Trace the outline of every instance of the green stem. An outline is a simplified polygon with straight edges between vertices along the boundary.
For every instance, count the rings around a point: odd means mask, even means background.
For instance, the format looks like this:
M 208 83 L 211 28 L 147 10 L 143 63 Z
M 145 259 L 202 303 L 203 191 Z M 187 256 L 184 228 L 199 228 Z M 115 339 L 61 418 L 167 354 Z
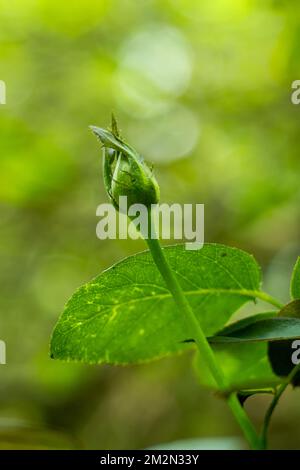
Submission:
M 179 309 L 185 316 L 194 339 L 202 358 L 205 360 L 213 376 L 220 391 L 226 391 L 226 382 L 222 371 L 217 362 L 213 351 L 210 346 L 202 329 L 189 303 L 186 298 L 176 277 L 169 265 L 167 261 L 159 241 L 153 234 L 154 228 L 151 213 L 149 209 L 148 230 L 148 236 L 147 243 L 154 261 L 174 299 Z M 249 419 L 244 409 L 241 405 L 235 393 L 231 393 L 227 399 L 228 404 L 241 428 L 251 448 L 256 449 L 261 449 L 261 443 L 253 425 Z
M 285 380 L 277 389 L 269 407 L 267 410 L 264 420 L 261 439 L 263 447 L 263 449 L 267 449 L 267 436 L 271 419 L 271 418 L 280 398 L 288 386 L 292 381 L 296 374 L 300 369 L 300 362 L 292 370 Z
M 227 398 L 227 402 L 235 418 L 243 432 L 248 442 L 251 449 L 256 450 L 261 450 L 263 449 L 261 440 L 258 435 L 253 425 L 244 409 L 239 400 L 236 393 L 231 393 Z

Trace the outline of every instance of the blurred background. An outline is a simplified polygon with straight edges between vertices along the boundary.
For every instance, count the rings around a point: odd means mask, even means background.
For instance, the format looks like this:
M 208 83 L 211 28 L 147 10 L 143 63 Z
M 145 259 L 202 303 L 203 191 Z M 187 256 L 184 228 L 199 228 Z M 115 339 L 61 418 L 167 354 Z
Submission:
M 0 228 L 1 298 L 0 337 L 7 344 L 7 365 L 0 366 L 0 448 L 50 448 L 125 449 L 144 448 L 175 440 L 235 436 L 240 433 L 225 403 L 198 386 L 188 354 L 141 366 L 127 367 L 89 366 L 51 361 L 48 355 L 49 337 L 66 301 L 76 288 L 118 260 L 144 248 L 143 241 L 101 241 L 96 238 L 96 207 L 107 200 L 102 183 L 100 147 L 88 129 L 89 124 L 107 127 L 112 109 L 116 113 L 124 136 L 153 164 L 160 184 L 162 202 L 205 203 L 205 239 L 242 248 L 253 253 L 264 269 L 264 289 L 284 301 L 288 301 L 290 272 L 300 250 L 299 124 L 300 107 L 291 104 L 291 83 L 300 77 L 300 11 L 298 1 L 254 0 L 76 0 L 70 3 L 54 0 L 0 0 L 0 79 L 7 83 L 7 104 L 0 106 L 0 191 L 1 211 Z M 289 391 L 281 401 L 272 423 L 270 448 L 300 448 L 300 420 L 299 391 Z M 247 407 L 258 426 L 268 398 L 250 399 Z

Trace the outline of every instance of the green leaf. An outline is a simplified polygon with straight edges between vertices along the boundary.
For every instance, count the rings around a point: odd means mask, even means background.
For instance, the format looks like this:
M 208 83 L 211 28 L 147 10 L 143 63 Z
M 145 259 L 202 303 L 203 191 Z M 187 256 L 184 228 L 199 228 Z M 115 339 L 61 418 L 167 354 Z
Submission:
M 221 368 L 227 384 L 226 392 L 246 390 L 249 391 L 255 389 L 265 389 L 278 385 L 281 381 L 272 370 L 271 366 L 268 359 L 267 348 L 267 343 L 262 342 L 256 343 L 239 342 L 235 343 L 217 343 L 212 345 L 217 361 Z M 210 371 L 197 353 L 195 360 L 196 373 L 201 384 L 209 388 L 218 389 L 214 379 L 211 375 Z
M 237 331 L 258 321 L 275 317 L 277 313 L 275 312 L 277 311 L 270 311 L 268 312 L 260 313 L 253 315 L 247 317 L 237 321 L 231 323 L 225 327 L 220 331 L 217 334 L 217 336 L 221 336 L 225 337 Z
M 276 312 L 272 312 L 260 313 L 243 319 L 233 323 L 219 331 L 214 337 L 208 338 L 225 377 L 228 391 L 236 391 L 247 390 L 247 397 L 260 392 L 266 392 L 266 390 L 280 383 L 280 380 L 273 371 L 269 362 L 268 355 L 268 342 L 273 335 L 280 334 L 269 321 L 276 320 Z M 197 375 L 202 384 L 211 388 L 218 388 L 207 367 L 198 356 L 196 360 Z
M 300 298 L 300 258 L 299 256 L 294 267 L 291 279 L 291 283 L 290 290 L 292 299 L 296 299 Z
M 267 352 L 274 374 L 280 377 L 287 376 L 294 366 L 291 360 L 293 351 L 291 339 L 300 338 L 300 319 L 281 316 L 270 318 L 265 317 L 271 313 L 261 314 L 254 316 L 251 323 L 251 317 L 234 324 L 230 327 L 224 329 L 212 338 L 209 338 L 210 343 L 227 345 L 239 343 L 247 344 L 249 343 L 268 342 L 268 349 L 262 350 L 261 362 L 265 362 Z M 253 355 L 259 351 L 253 349 L 247 353 L 246 349 L 234 350 L 231 346 L 230 353 L 242 358 L 245 354 L 249 354 L 250 359 L 243 358 L 244 368 L 248 363 L 250 368 L 252 363 L 255 365 Z M 295 301 L 283 308 L 281 312 L 286 313 L 298 312 L 296 305 L 299 301 Z M 300 375 L 298 373 L 293 383 L 298 383 Z M 256 380 L 257 380 L 261 370 L 256 370 Z M 220 363 L 225 363 L 227 359 L 219 358 Z M 236 371 L 239 376 L 244 373 L 244 369 L 240 372 Z M 265 319 L 259 319 L 260 315 Z M 225 331 L 226 336 L 223 336 Z M 228 350 L 226 352 L 228 356 Z
M 214 343 L 261 342 L 280 341 L 282 340 L 300 338 L 300 319 L 294 318 L 288 318 L 277 317 L 260 320 L 258 320 L 239 329 L 236 329 L 230 333 L 227 333 L 227 336 L 222 336 L 221 333 L 208 339 L 210 343 Z
M 182 314 L 177 308 L 149 253 L 143 252 L 128 258 L 115 265 L 76 291 L 67 304 L 53 334 L 51 344 L 51 354 L 54 359 L 74 360 L 92 363 L 135 363 L 154 359 L 194 347 L 193 343 L 184 342 L 193 338 L 193 332 L 188 329 Z M 254 299 L 260 284 L 260 269 L 252 256 L 238 249 L 215 244 L 206 244 L 201 250 L 189 251 L 184 249 L 184 245 L 180 245 L 164 248 L 164 252 L 182 287 L 206 335 L 212 335 L 222 328 L 236 310 L 247 301 Z

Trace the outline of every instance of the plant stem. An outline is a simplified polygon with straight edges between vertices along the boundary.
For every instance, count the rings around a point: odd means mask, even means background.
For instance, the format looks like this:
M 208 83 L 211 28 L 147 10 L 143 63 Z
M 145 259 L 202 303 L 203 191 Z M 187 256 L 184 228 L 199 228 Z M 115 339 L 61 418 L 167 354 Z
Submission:
M 300 369 L 300 362 L 292 370 L 285 380 L 277 389 L 269 407 L 267 410 L 264 420 L 261 438 L 263 449 L 267 449 L 267 436 L 272 415 L 280 398 L 288 386 L 292 381 L 296 374 Z
M 201 356 L 205 360 L 220 391 L 226 391 L 226 382 L 223 373 L 216 360 L 214 353 L 209 344 L 195 314 L 185 296 L 175 275 L 167 261 L 162 248 L 158 239 L 153 236 L 154 228 L 151 213 L 149 209 L 148 226 L 148 239 L 146 240 L 155 263 L 174 299 L 180 311 L 184 314 L 190 329 Z M 228 396 L 227 401 L 249 444 L 252 449 L 261 449 L 261 442 L 256 432 L 254 427 L 237 397 L 236 393 L 232 393 Z
M 258 435 L 256 431 L 245 410 L 241 404 L 238 398 L 236 393 L 231 393 L 227 398 L 227 402 L 235 418 L 243 432 L 248 442 L 251 449 L 256 450 L 262 450 L 263 448 L 261 440 Z

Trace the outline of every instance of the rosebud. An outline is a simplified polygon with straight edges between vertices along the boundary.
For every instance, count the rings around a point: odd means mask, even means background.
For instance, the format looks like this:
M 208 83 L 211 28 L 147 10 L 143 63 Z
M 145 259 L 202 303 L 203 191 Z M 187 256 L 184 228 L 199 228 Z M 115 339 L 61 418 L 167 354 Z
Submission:
M 112 120 L 112 131 L 93 126 L 89 126 L 102 143 L 103 149 L 103 171 L 105 187 L 112 202 L 119 211 L 119 196 L 127 196 L 127 205 L 130 206 L 134 204 L 142 204 L 149 208 L 153 204 L 157 204 L 159 200 L 159 186 L 152 172 L 141 156 L 131 147 L 120 138 L 114 117 Z

